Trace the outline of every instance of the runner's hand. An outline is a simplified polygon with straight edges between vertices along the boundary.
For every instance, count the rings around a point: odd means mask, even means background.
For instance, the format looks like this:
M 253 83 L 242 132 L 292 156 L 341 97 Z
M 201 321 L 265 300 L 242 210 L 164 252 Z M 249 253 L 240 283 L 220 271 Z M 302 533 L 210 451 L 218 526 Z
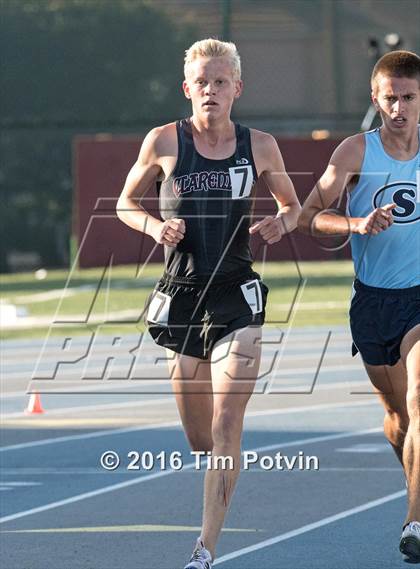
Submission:
M 282 222 L 281 217 L 268 216 L 260 221 L 252 225 L 249 229 L 250 234 L 260 233 L 262 237 L 268 244 L 272 244 L 276 242 L 280 241 L 284 233 L 284 227 Z
M 361 219 L 356 229 L 356 233 L 363 235 L 368 234 L 376 235 L 390 227 L 393 223 L 392 209 L 396 207 L 396 203 L 391 203 L 374 210 L 366 217 Z
M 179 242 L 184 238 L 185 232 L 185 220 L 177 218 L 173 218 L 160 223 L 153 232 L 153 237 L 157 243 L 169 246 L 170 247 L 176 247 Z

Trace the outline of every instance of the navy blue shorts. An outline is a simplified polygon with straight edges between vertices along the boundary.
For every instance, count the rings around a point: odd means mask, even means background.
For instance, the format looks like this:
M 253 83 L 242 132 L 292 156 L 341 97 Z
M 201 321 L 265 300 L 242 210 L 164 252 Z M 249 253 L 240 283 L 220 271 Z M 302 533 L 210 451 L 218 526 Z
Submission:
M 261 326 L 264 322 L 268 288 L 261 280 L 258 274 L 247 270 L 244 274 L 238 273 L 209 286 L 189 282 L 185 279 L 178 279 L 165 275 L 160 279 L 148 300 L 145 321 L 151 335 L 157 344 L 179 353 L 207 360 L 215 343 L 235 330 L 249 326 Z
M 353 341 L 352 350 L 353 357 L 359 351 L 364 362 L 370 365 L 395 365 L 401 357 L 400 350 L 401 341 L 408 331 L 420 323 L 420 286 L 403 289 L 389 289 L 370 287 L 355 279 L 354 286 L 355 293 L 352 299 L 350 310 L 350 323 Z

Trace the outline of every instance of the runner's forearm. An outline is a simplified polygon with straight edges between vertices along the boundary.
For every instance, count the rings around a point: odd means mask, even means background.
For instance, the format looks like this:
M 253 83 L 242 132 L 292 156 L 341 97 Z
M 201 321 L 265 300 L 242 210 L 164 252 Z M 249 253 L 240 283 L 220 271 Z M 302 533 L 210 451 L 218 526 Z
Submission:
M 277 217 L 281 217 L 283 224 L 283 226 L 288 234 L 291 232 L 297 227 L 297 222 L 301 209 L 300 204 L 295 204 L 291 205 L 280 207 L 278 212 Z
M 338 214 L 330 213 L 320 213 L 313 213 L 310 219 L 300 219 L 298 224 L 299 230 L 306 234 L 319 236 L 326 235 L 347 235 L 350 233 L 357 233 L 359 224 L 361 222 L 361 218 L 356 218 Z
M 138 231 L 145 233 L 150 236 L 152 236 L 153 229 L 156 225 L 161 223 L 161 221 L 153 216 L 138 204 L 138 201 L 132 199 L 127 198 L 118 201 L 116 209 L 117 215 L 120 220 L 130 227 Z

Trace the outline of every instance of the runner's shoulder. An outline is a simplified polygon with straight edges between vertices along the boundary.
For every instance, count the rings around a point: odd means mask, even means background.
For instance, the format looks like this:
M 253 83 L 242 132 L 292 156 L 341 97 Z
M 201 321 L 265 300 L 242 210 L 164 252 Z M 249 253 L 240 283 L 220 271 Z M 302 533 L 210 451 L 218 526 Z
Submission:
M 330 163 L 331 164 L 338 167 L 344 167 L 348 169 L 348 171 L 359 172 L 362 166 L 365 150 L 365 138 L 364 133 L 358 133 L 344 139 L 337 147 L 334 151 L 331 158 Z
M 143 142 L 143 146 L 151 155 L 155 155 L 157 157 L 161 157 L 171 155 L 177 150 L 177 138 L 176 123 L 172 122 L 161 126 L 158 126 L 149 131 L 145 137 Z
M 266 132 L 255 129 L 250 128 L 251 142 L 254 150 L 261 151 L 266 151 L 278 146 L 275 138 L 270 134 Z
M 256 163 L 258 163 L 258 171 L 262 172 L 273 167 L 278 170 L 282 170 L 284 166 L 278 144 L 274 136 L 266 132 L 254 129 L 250 129 L 252 150 Z

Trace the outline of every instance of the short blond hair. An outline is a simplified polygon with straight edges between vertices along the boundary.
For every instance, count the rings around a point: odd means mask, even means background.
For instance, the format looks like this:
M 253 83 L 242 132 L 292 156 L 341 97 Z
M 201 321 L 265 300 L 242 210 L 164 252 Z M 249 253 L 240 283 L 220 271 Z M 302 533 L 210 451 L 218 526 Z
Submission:
M 227 57 L 231 63 L 233 76 L 234 80 L 240 80 L 241 76 L 241 64 L 240 57 L 235 44 L 231 42 L 226 42 L 211 38 L 206 39 L 195 42 L 185 53 L 184 66 L 184 73 L 187 78 L 187 71 L 190 64 L 196 59 L 200 57 Z

